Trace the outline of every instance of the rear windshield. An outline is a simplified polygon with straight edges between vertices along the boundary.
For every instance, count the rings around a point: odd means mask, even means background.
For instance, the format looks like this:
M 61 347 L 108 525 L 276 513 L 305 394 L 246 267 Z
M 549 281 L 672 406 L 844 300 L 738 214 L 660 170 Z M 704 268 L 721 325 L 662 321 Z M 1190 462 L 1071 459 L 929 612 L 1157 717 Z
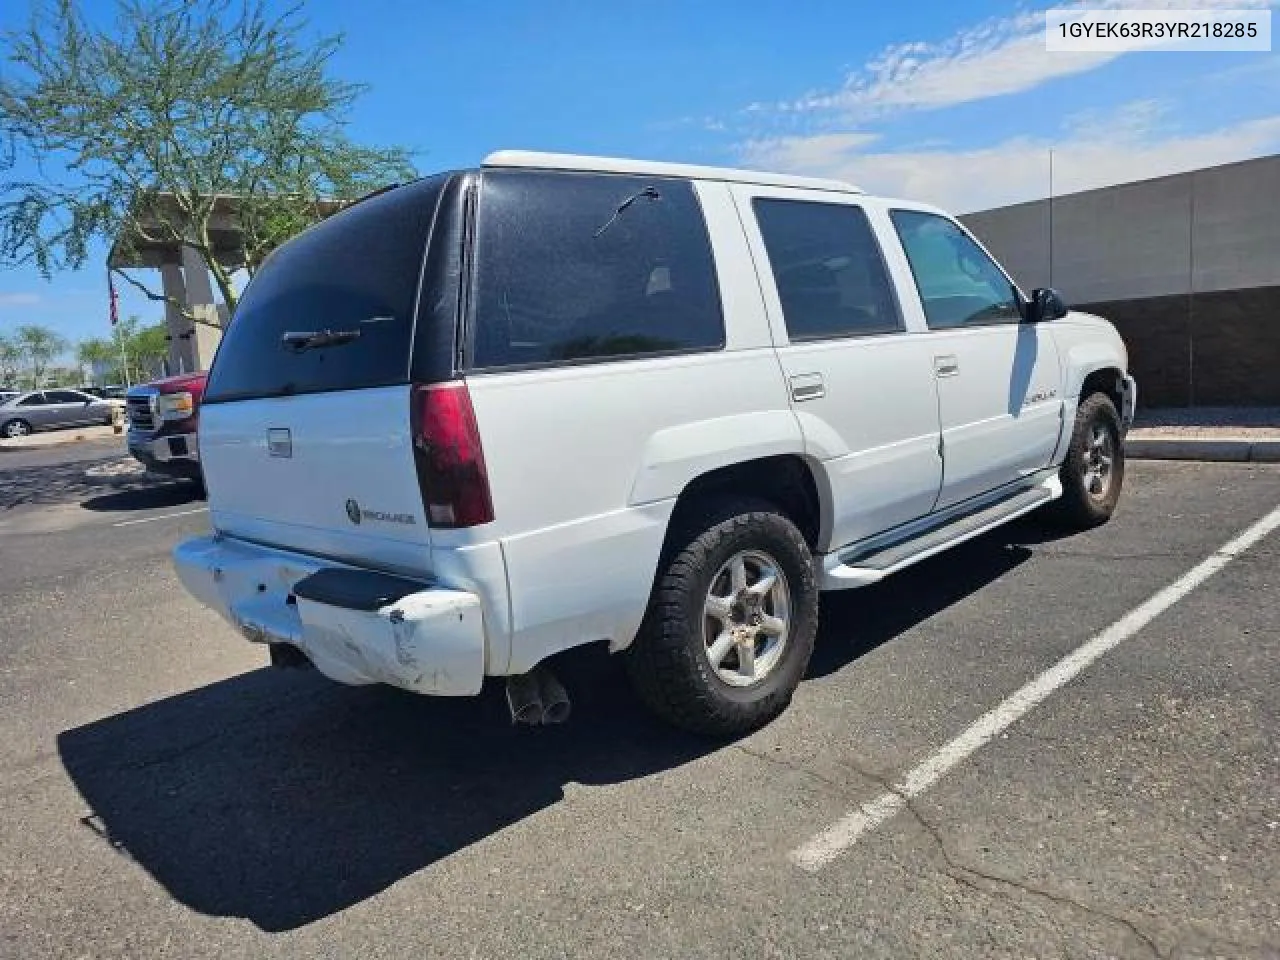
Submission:
M 361 202 L 333 216 L 282 246 L 263 264 L 247 288 L 220 345 L 210 371 L 204 403 L 394 385 L 408 382 L 416 297 L 426 244 L 446 176 L 438 176 L 392 190 Z M 325 338 L 307 336 L 328 332 L 336 336 Z

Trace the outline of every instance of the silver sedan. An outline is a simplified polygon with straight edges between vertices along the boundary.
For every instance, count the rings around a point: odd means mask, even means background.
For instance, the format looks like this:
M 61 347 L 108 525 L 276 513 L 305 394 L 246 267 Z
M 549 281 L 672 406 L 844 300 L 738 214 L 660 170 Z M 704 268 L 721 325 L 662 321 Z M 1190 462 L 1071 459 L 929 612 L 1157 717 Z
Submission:
M 112 403 L 75 390 L 51 389 L 43 391 L 26 392 L 0 402 L 0 436 L 11 438 L 26 436 L 35 430 L 94 424 L 110 424 L 112 420 Z

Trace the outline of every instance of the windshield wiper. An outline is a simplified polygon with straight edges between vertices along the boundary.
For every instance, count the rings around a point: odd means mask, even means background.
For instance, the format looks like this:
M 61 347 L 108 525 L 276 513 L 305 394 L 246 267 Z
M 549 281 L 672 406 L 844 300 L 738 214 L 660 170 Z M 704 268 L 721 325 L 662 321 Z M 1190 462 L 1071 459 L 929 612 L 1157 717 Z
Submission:
M 595 231 L 594 237 L 599 238 L 617 220 L 620 215 L 639 199 L 644 198 L 651 200 L 660 200 L 660 193 L 652 186 L 647 186 L 642 190 L 630 196 L 617 206 L 611 218 L 603 225 Z
M 287 332 L 282 335 L 281 344 L 299 353 L 308 349 L 337 346 L 349 343 L 359 338 L 362 333 L 358 328 L 351 330 L 329 330 L 306 332 Z

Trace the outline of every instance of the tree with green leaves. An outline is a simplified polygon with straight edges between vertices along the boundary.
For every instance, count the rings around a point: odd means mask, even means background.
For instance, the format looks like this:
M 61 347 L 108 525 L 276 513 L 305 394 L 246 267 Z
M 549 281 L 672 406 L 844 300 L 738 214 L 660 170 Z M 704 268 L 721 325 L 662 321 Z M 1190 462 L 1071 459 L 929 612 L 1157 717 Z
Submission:
M 128 354 L 134 367 L 135 373 L 140 379 L 148 378 L 158 372 L 162 362 L 168 357 L 169 349 L 167 327 L 163 322 L 136 329 L 130 338 L 127 345 Z
M 22 352 L 15 340 L 11 337 L 0 335 L 0 387 L 10 387 L 17 384 L 22 365 Z
M 97 365 L 106 369 L 107 382 L 128 383 L 149 379 L 158 369 L 168 354 L 167 325 L 162 322 L 143 327 L 138 316 L 129 316 L 113 326 L 111 339 L 92 338 L 81 341 L 77 346 L 77 358 L 81 365 L 91 367 Z
M 108 372 L 107 377 L 108 382 L 118 379 L 112 374 L 122 366 L 123 356 L 112 341 L 100 338 L 89 338 L 78 343 L 76 349 L 77 362 L 83 367 L 104 369 Z
M 313 38 L 297 7 L 273 14 L 263 0 L 117 0 L 114 24 L 86 18 L 76 0 L 37 0 L 28 25 L 4 34 L 2 50 L 9 64 L 0 73 L 0 142 L 8 141 L 15 175 L 0 184 L 0 260 L 35 264 L 43 273 L 84 264 L 95 241 L 114 239 L 126 252 L 155 244 L 182 245 L 195 251 L 208 267 L 224 302 L 233 311 L 238 298 L 231 277 L 240 269 L 252 273 L 275 246 L 341 205 L 374 189 L 414 176 L 409 154 L 401 148 L 372 148 L 356 144 L 345 134 L 345 118 L 365 88 L 331 78 L 328 66 L 342 36 Z M 119 274 L 153 300 L 167 299 L 122 270 Z
M 49 328 L 38 324 L 26 324 L 16 328 L 13 339 L 28 372 L 31 389 L 39 389 L 44 383 L 47 369 L 52 361 L 68 349 L 68 343 L 61 335 Z
M 76 387 L 81 385 L 83 379 L 81 371 L 73 367 L 54 366 L 50 368 L 45 375 L 45 381 L 44 386 L 51 387 Z

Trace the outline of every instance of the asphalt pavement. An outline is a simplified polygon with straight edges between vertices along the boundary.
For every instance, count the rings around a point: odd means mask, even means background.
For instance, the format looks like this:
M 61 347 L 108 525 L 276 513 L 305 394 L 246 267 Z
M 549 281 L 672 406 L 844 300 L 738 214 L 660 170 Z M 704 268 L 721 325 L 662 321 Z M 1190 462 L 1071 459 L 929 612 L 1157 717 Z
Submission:
M 382 688 L 339 688 L 307 670 L 267 670 L 264 656 L 181 592 L 167 559 L 172 543 L 207 526 L 203 506 L 185 485 L 79 486 L 66 462 L 52 466 L 61 492 L 32 496 L 27 474 L 0 466 L 0 858 L 0 955 L 16 957 L 1280 957 L 1280 529 L 1222 553 L 1222 546 L 1280 507 L 1280 465 L 1130 462 L 1125 497 L 1111 525 L 1066 538 L 1031 517 L 873 587 L 826 598 L 814 664 L 788 712 L 762 732 L 724 746 L 674 733 L 651 721 L 625 689 L 616 661 L 588 652 L 557 664 L 575 701 L 564 728 L 512 728 L 497 685 L 477 699 L 429 700 Z M 946 752 L 1025 685 L 1102 635 L 1123 639 L 965 754 Z M 796 852 L 878 802 L 888 813 L 814 869 L 799 865 Z M 1155 597 L 1175 598 L 1148 622 L 1126 616 Z M 1208 559 L 1213 570 L 1200 584 L 1183 578 Z M 923 767 L 942 772 L 932 780 L 910 780 Z

